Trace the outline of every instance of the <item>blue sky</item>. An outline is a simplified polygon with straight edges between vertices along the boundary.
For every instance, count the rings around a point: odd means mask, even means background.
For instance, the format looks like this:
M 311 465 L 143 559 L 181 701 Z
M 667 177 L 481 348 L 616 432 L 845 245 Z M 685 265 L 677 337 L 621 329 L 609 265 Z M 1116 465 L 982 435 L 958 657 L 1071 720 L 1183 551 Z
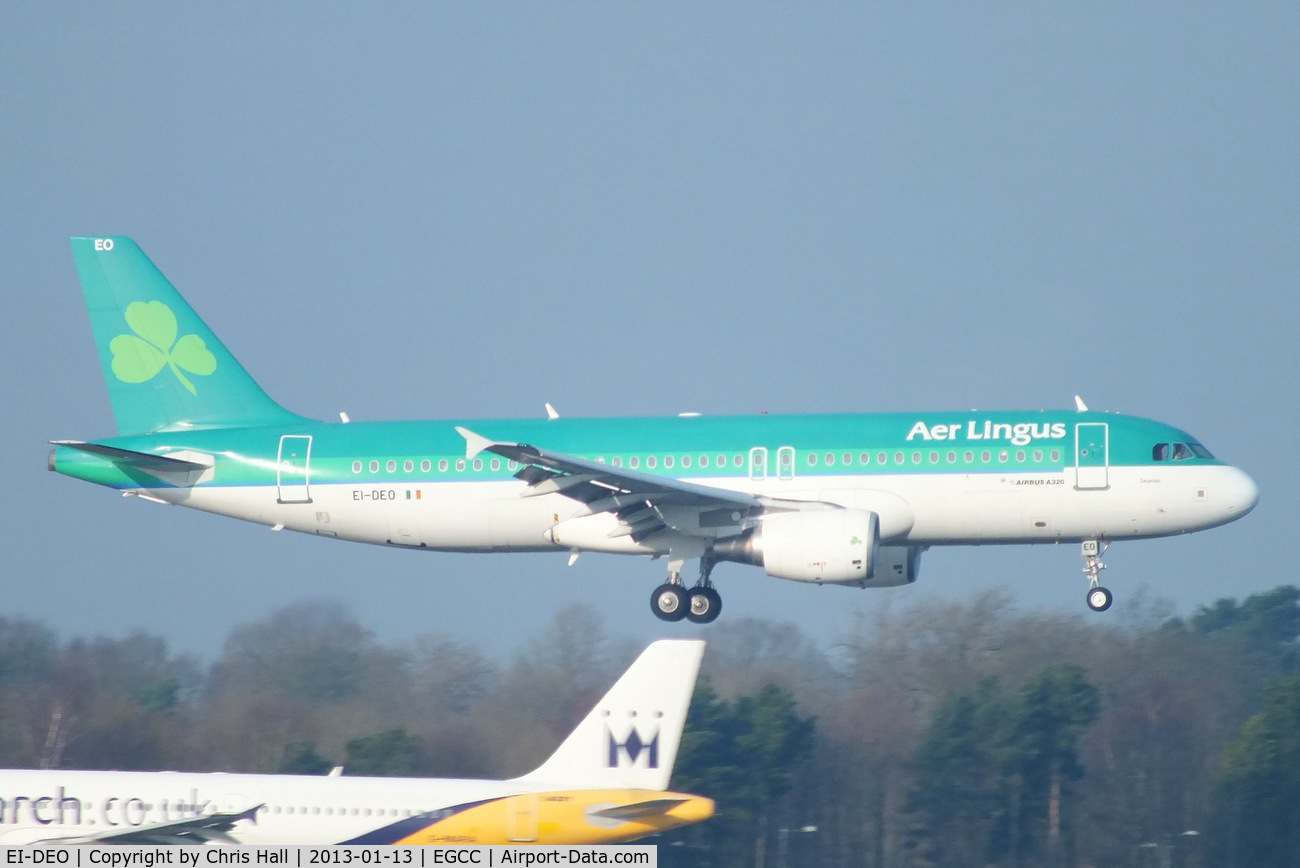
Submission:
M 1188 538 L 1117 544 L 1107 559 L 1117 618 L 1164 599 L 1177 611 L 1295 581 L 1287 540 L 1299 523 L 1295 344 L 1300 230 L 1300 8 L 1292 4 L 689 4 L 125 4 L 12 4 L 0 12 L 0 224 L 5 236 L 3 365 L 7 564 L 1 615 L 39 618 L 67 635 L 156 631 L 178 649 L 212 655 L 230 628 L 305 597 L 341 599 L 385 641 L 444 633 L 508 653 L 570 603 L 593 605 L 618 633 L 647 638 L 696 629 L 659 624 L 647 609 L 663 563 L 606 557 L 434 555 L 339 544 L 133 500 L 45 472 L 46 440 L 112 435 L 112 420 L 66 238 L 75 234 L 128 234 L 137 240 L 275 399 L 304 415 L 358 419 L 541 416 L 547 400 L 569 415 L 1070 407 L 1077 392 L 1093 407 L 1150 416 L 1183 427 L 1260 482 L 1262 503 L 1245 521 Z M 887 592 L 803 587 L 730 564 L 716 571 L 727 617 L 787 619 L 828 643 L 876 610 L 1006 588 L 1024 609 L 1086 613 L 1077 548 L 932 549 L 916 586 Z

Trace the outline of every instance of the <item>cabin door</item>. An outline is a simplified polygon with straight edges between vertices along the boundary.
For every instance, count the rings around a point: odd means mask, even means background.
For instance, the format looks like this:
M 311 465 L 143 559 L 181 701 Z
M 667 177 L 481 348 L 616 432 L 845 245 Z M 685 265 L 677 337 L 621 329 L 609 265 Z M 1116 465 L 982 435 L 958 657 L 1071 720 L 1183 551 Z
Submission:
M 1108 423 L 1077 423 L 1076 428 L 1076 468 L 1077 472 L 1076 489 L 1104 489 L 1108 487 Z
M 278 502 L 283 504 L 296 503 L 311 503 L 309 488 L 309 465 L 312 437 L 303 435 L 283 435 L 280 440 L 279 451 L 277 459 L 277 476 Z
M 538 835 L 538 796 L 534 793 L 512 796 L 507 799 L 507 836 L 510 842 L 536 842 Z

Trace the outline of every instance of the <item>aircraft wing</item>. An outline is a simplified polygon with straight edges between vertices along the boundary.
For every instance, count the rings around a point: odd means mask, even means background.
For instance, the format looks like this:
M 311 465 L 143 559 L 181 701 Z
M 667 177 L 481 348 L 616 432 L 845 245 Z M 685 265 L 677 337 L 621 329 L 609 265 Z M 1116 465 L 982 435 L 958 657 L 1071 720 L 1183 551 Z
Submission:
M 113 830 L 107 830 L 101 833 L 71 838 L 50 838 L 44 842 L 63 845 L 103 844 L 114 845 L 201 845 L 212 841 L 233 845 L 241 843 L 229 834 L 237 822 L 244 820 L 256 823 L 256 815 L 264 805 L 258 805 L 239 813 L 230 812 L 209 814 L 172 822 Z
M 494 441 L 460 426 L 456 429 L 467 441 L 467 459 L 487 451 L 523 465 L 516 476 L 530 486 L 523 496 L 538 496 L 557 493 L 585 504 L 593 512 L 614 512 L 621 524 L 610 536 L 629 535 L 637 542 L 668 528 L 693 536 L 710 538 L 731 535 L 752 524 L 763 512 L 834 508 L 825 503 L 775 499 L 643 473 L 521 443 Z

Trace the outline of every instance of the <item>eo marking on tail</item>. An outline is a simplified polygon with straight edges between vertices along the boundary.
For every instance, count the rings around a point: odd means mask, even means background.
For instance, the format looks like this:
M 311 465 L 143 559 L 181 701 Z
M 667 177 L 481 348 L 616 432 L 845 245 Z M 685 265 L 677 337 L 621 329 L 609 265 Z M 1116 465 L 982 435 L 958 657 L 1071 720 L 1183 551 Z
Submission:
M 71 243 L 119 433 L 139 434 L 186 429 L 284 424 L 302 420 L 273 401 L 252 378 L 132 239 L 120 237 L 74 237 Z

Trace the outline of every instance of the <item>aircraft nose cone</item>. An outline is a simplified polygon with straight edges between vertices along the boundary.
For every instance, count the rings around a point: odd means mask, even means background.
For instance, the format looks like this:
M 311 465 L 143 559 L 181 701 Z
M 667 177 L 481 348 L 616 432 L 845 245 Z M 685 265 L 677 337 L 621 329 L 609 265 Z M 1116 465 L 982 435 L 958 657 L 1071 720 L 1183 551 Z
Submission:
M 1244 516 L 1255 508 L 1259 500 L 1259 490 L 1257 484 L 1249 475 L 1237 468 L 1232 468 L 1232 473 L 1228 480 L 1226 503 L 1228 511 L 1235 517 Z
M 1245 474 L 1244 470 L 1238 470 L 1238 473 L 1242 474 L 1239 484 L 1242 489 L 1240 492 L 1240 498 L 1242 498 L 1242 516 L 1254 509 L 1256 504 L 1260 502 L 1260 486 L 1256 485 L 1255 480 Z

